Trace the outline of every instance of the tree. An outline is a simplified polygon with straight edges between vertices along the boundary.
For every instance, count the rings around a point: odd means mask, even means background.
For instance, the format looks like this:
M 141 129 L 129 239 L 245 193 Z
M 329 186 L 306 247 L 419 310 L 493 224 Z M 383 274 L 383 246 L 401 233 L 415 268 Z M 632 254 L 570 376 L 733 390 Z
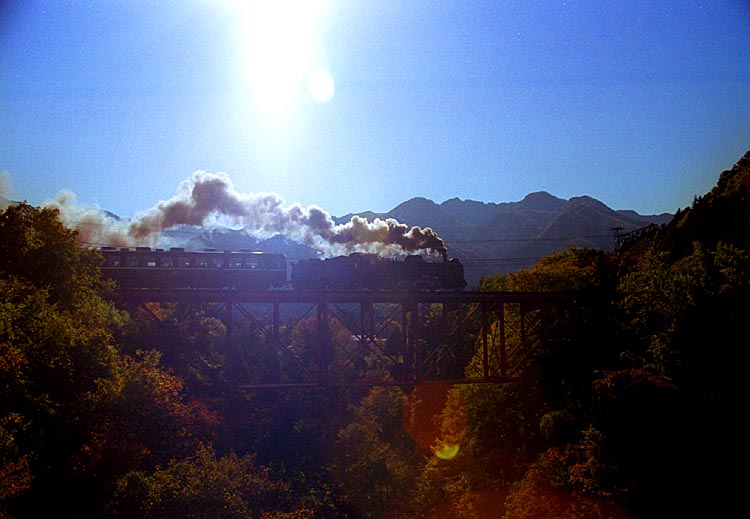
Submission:
M 216 417 L 198 400 L 186 398 L 183 392 L 183 380 L 159 369 L 160 354 L 156 351 L 138 352 L 136 357 L 123 356 L 117 364 L 117 368 L 111 377 L 99 381 L 98 391 L 92 397 L 92 414 L 85 428 L 89 431 L 89 439 L 82 447 L 75 460 L 79 467 L 87 472 L 104 473 L 117 475 L 135 470 L 152 469 L 171 460 L 190 454 L 198 444 L 211 439 L 212 427 L 216 422 Z
M 0 512 L 16 517 L 33 517 L 45 514 L 49 509 L 82 517 L 101 517 L 104 503 L 122 472 L 156 465 L 181 452 L 211 419 L 198 405 L 185 402 L 180 381 L 158 369 L 158 356 L 151 354 L 138 358 L 121 356 L 112 338 L 128 317 L 102 296 L 109 289 L 98 274 L 99 254 L 76 245 L 75 232 L 67 230 L 56 220 L 56 212 L 20 204 L 0 214 L 0 438 L 0 471 L 4 475 L 0 490 Z
M 616 330 L 609 301 L 616 285 L 616 275 L 621 267 L 616 257 L 595 249 L 570 249 L 545 258 L 530 269 L 510 275 L 484 278 L 480 289 L 525 292 L 576 292 L 576 304 L 540 310 L 539 344 L 533 349 L 524 351 L 525 359 L 517 380 L 497 386 L 479 384 L 460 386 L 450 391 L 440 418 L 441 435 L 437 446 L 443 445 L 448 456 L 429 458 L 417 478 L 416 511 L 426 518 L 439 511 L 446 517 L 500 517 L 504 512 L 503 501 L 515 482 L 523 479 L 535 460 L 552 445 L 565 447 L 576 439 L 577 431 L 586 427 L 585 410 L 590 404 L 595 370 L 611 365 L 617 358 L 619 343 L 614 337 Z M 511 305 L 504 309 L 503 319 L 507 330 L 520 328 L 521 312 Z M 521 343 L 517 336 L 505 336 L 509 351 Z M 491 348 L 496 347 L 496 341 L 490 336 Z M 495 329 L 495 323 L 489 322 L 490 330 Z M 476 342 L 474 351 L 482 351 Z M 568 490 L 561 488 L 559 492 L 564 495 Z
M 335 448 L 336 456 L 329 468 L 337 484 L 343 500 L 349 504 L 354 517 L 398 517 L 404 510 L 413 478 L 413 458 L 416 451 L 414 442 L 407 435 L 403 425 L 404 393 L 396 388 L 373 388 L 358 406 L 356 420 L 339 431 Z
M 199 447 L 192 456 L 174 461 L 150 474 L 142 472 L 132 472 L 121 478 L 109 511 L 117 517 L 151 519 L 245 519 L 251 517 L 285 517 L 280 512 L 287 512 L 289 517 L 310 517 L 309 511 L 300 508 L 293 513 L 289 511 L 293 507 L 288 496 L 288 484 L 271 479 L 269 468 L 256 465 L 254 455 L 239 456 L 232 453 L 219 458 L 211 447 L 205 445 Z
M 98 294 L 107 285 L 102 279 L 99 272 L 100 258 L 97 251 L 79 246 L 76 242 L 77 231 L 66 229 L 58 219 L 58 211 L 49 208 L 37 209 L 26 203 L 10 206 L 0 214 L 0 277 L 21 279 L 38 289 L 48 291 L 48 300 L 64 309 L 84 310 L 83 306 L 91 302 L 91 294 Z M 85 310 L 80 316 L 85 317 Z
M 635 517 L 632 513 L 612 501 L 610 492 L 601 486 L 601 481 L 606 481 L 609 471 L 614 470 L 608 464 L 602 436 L 597 430 L 590 428 L 581 434 L 580 443 L 559 448 L 552 448 L 544 452 L 529 467 L 524 477 L 514 484 L 505 502 L 506 510 L 503 519 L 526 519 L 549 518 L 574 519 L 630 519 Z
M 160 365 L 183 380 L 189 393 L 195 397 L 206 398 L 215 393 L 217 387 L 226 383 L 227 375 L 222 368 L 227 365 L 226 333 L 225 326 L 218 318 L 210 316 L 204 307 L 180 303 L 179 304 L 147 305 L 147 311 L 136 310 L 132 312 L 131 318 L 117 338 L 123 352 L 132 356 L 139 350 L 158 350 L 160 354 Z
M 98 275 L 98 258 L 95 253 L 81 248 L 75 243 L 75 233 L 64 228 L 56 219 L 56 212 L 20 204 L 0 213 L 0 420 L 4 440 L 0 446 L 0 458 L 13 486 L 5 495 L 8 509 L 19 515 L 75 495 L 76 489 L 71 486 L 71 460 L 85 442 L 87 433 L 81 425 L 88 421 L 92 400 L 99 388 L 100 381 L 111 376 L 117 368 L 118 355 L 111 339 L 113 330 L 123 323 L 124 315 L 98 295 L 107 288 Z

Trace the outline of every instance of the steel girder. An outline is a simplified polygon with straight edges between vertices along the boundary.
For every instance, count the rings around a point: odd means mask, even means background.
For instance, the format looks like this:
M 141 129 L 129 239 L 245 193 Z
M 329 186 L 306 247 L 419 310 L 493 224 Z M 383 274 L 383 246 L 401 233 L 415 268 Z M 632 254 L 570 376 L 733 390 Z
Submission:
M 498 383 L 521 377 L 530 357 L 541 345 L 545 323 L 554 313 L 553 309 L 573 303 L 577 296 L 567 293 L 431 292 L 380 292 L 358 291 L 324 292 L 285 290 L 254 291 L 149 289 L 119 291 L 118 296 L 129 304 L 146 308 L 153 303 L 180 303 L 209 305 L 223 309 L 227 348 L 266 348 L 278 356 L 280 369 L 273 380 L 236 380 L 237 385 L 250 388 L 279 387 L 414 385 L 430 379 L 453 383 Z M 244 327 L 244 335 L 236 333 L 240 321 Z M 246 340 L 249 335 L 254 337 L 252 346 Z

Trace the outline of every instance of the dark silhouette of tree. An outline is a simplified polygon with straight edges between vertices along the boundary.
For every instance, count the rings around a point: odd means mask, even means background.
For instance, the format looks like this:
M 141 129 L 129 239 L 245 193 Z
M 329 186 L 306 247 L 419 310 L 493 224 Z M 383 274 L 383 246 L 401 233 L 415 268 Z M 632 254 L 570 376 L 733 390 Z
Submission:
M 288 484 L 272 480 L 269 468 L 257 465 L 253 455 L 239 456 L 233 453 L 219 458 L 210 446 L 200 446 L 193 456 L 175 461 L 149 474 L 142 472 L 132 472 L 120 481 L 113 503 L 113 514 L 119 517 L 138 517 L 144 519 L 244 519 L 250 517 L 284 517 L 284 513 L 276 516 L 276 511 L 288 510 L 291 505 L 288 496 Z M 311 517 L 310 510 L 297 509 L 295 513 L 300 518 Z

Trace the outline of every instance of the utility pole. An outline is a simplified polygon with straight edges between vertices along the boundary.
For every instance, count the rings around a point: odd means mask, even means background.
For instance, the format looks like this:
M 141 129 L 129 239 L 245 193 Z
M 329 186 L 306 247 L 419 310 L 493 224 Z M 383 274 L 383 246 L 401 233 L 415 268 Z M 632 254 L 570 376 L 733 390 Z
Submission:
M 620 246 L 622 241 L 622 236 L 621 231 L 625 228 L 623 227 L 619 226 L 609 229 L 613 231 L 613 250 L 617 250 Z

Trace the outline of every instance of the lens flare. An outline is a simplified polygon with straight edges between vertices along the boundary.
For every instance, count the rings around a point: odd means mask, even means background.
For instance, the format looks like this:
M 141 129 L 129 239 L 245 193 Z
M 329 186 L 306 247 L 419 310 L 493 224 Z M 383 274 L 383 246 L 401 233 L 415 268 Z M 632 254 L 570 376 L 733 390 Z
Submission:
M 420 448 L 427 452 L 431 451 L 439 458 L 443 460 L 452 460 L 458 455 L 460 448 L 460 442 L 466 433 L 467 419 L 466 409 L 459 392 L 448 384 L 434 381 L 432 382 L 423 382 L 414 389 L 405 400 L 403 411 L 403 423 L 406 431 Z
M 450 460 L 454 458 L 458 453 L 460 448 L 458 444 L 446 444 L 441 448 L 435 451 L 435 455 L 439 458 L 443 460 Z
M 323 56 L 319 26 L 325 5 L 322 1 L 315 2 L 307 0 L 265 0 L 237 1 L 232 4 L 240 29 L 241 38 L 240 51 L 244 56 L 247 78 L 255 103 L 255 107 L 260 113 L 273 118 L 282 118 L 290 112 L 297 103 L 299 94 L 304 90 L 306 82 L 312 81 L 314 86 L 308 85 L 311 93 L 317 101 L 326 102 L 333 96 L 333 81 L 327 73 L 320 71 L 323 75 L 310 72 L 316 62 L 321 62 Z

